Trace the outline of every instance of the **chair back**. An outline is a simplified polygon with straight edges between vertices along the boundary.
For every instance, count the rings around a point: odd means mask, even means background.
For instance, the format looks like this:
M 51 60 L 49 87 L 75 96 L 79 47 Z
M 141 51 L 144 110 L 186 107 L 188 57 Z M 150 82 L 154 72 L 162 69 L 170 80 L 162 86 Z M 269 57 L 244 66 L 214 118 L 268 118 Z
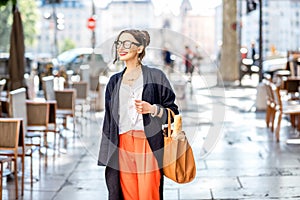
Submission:
M 295 67 L 296 69 L 294 62 L 293 61 L 289 61 L 290 71 L 290 73 L 292 77 L 295 76 L 296 76 L 296 71 Z
M 92 91 L 96 91 L 98 87 L 99 81 L 99 76 L 90 76 L 90 88 L 88 88 Z
M 9 117 L 14 118 L 22 118 L 23 120 L 24 131 L 25 130 L 27 130 L 27 118 L 26 99 L 26 89 L 24 88 L 20 88 L 9 92 Z
M 274 99 L 274 101 L 276 109 L 282 111 L 282 101 L 280 91 L 280 87 L 273 83 L 270 83 L 270 87 L 271 86 Z
M 88 86 L 90 83 L 89 81 L 91 80 L 89 79 L 90 73 L 90 66 L 88 65 L 81 65 L 80 68 L 80 80 L 86 82 L 87 82 Z
M 14 165 L 15 190 L 16 196 L 15 198 L 18 199 L 18 175 L 17 171 L 18 167 L 18 157 L 22 157 L 21 161 L 22 163 L 22 190 L 21 194 L 23 197 L 24 187 L 24 164 L 25 150 L 24 135 L 24 131 L 21 118 L 0 118 L 0 147 L 1 153 L 0 151 L 0 156 L 2 155 L 11 157 L 15 160 Z M 21 147 L 21 152 L 19 151 L 19 147 Z
M 271 82 L 269 80 L 265 79 L 264 78 L 263 82 L 265 86 L 266 90 L 267 97 L 266 101 L 267 99 L 267 104 L 272 104 L 274 101 L 274 95 L 272 89 Z
M 87 99 L 88 95 L 88 83 L 84 81 L 79 81 L 81 82 L 73 82 L 72 86 L 76 91 L 76 99 Z
M 0 139 L 1 137 L 0 144 L 0 149 L 3 150 L 10 150 L 12 149 L 17 151 L 18 146 L 19 142 L 19 138 L 21 123 L 21 119 L 13 118 L 0 118 Z
M 49 103 L 45 102 L 27 102 L 27 125 L 30 126 L 48 126 L 49 118 Z
M 299 84 L 299 80 L 295 79 L 294 80 L 292 79 L 288 79 L 286 80 L 285 81 L 285 88 L 287 91 L 287 92 L 292 94 L 298 92 L 299 92 L 299 88 L 298 90 Z
M 47 76 L 42 78 L 42 87 L 43 85 L 44 96 L 46 100 L 55 100 L 54 83 L 54 77 L 52 76 Z
M 2 79 L 1 81 L 0 79 L 0 97 L 1 95 L 1 94 L 4 88 L 6 83 L 6 79 Z
M 76 90 L 72 89 L 67 89 L 69 90 L 61 90 L 55 91 L 55 98 L 57 102 L 57 109 L 71 110 L 73 111 L 75 110 L 75 106 Z

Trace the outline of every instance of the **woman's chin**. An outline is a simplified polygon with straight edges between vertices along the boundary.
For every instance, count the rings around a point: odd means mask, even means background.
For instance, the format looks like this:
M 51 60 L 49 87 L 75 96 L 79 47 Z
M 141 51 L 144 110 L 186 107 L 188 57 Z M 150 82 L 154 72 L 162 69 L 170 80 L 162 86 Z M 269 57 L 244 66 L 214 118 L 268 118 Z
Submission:
M 124 58 L 119 58 L 120 61 L 126 61 L 128 59 Z

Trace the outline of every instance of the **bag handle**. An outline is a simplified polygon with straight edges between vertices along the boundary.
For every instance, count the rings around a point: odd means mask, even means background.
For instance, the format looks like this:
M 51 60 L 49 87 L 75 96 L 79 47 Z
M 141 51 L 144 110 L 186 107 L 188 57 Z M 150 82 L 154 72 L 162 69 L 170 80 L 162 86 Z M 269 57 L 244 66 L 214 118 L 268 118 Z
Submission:
M 171 117 L 173 117 L 174 119 L 175 114 L 171 109 L 167 108 L 168 114 L 168 130 L 167 137 L 171 137 Z

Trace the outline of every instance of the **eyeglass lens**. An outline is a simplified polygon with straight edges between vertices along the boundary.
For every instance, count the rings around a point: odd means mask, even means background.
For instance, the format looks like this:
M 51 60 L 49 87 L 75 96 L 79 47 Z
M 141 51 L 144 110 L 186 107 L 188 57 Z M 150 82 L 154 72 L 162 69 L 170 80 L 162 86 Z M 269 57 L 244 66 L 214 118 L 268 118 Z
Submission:
M 128 40 L 124 40 L 126 41 L 116 41 L 115 43 L 117 48 L 120 48 L 123 43 L 123 47 L 126 49 L 130 49 L 132 44 L 134 43 Z

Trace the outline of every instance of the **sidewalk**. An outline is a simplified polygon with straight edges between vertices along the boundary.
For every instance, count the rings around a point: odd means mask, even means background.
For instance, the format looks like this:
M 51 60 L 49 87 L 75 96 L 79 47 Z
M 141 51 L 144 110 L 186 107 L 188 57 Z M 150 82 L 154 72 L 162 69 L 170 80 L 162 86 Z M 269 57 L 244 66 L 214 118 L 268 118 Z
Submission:
M 185 83 L 186 88 L 185 92 L 186 106 L 182 111 L 184 130 L 188 135 L 194 151 L 197 164 L 197 175 L 195 180 L 191 183 L 180 185 L 165 178 L 164 191 L 165 200 L 236 199 L 300 199 L 300 145 L 287 145 L 284 140 L 297 136 L 296 132 L 289 128 L 289 124 L 285 119 L 282 123 L 281 138 L 281 143 L 276 143 L 274 135 L 266 128 L 264 118 L 265 112 L 255 112 L 256 88 L 246 87 L 232 87 L 222 88 L 214 86 L 215 77 L 202 79 L 201 76 L 195 76 L 191 83 Z M 88 200 L 107 200 L 107 193 L 104 178 L 104 167 L 97 166 L 97 158 L 99 147 L 100 134 L 103 112 L 90 113 L 89 120 L 81 119 L 77 129 L 80 136 L 74 139 L 72 133 L 65 130 L 65 134 L 68 138 L 68 147 L 57 156 L 48 155 L 48 164 L 46 168 L 42 158 L 41 173 L 39 175 L 38 154 L 34 157 L 34 174 L 39 180 L 33 184 L 32 190 L 28 181 L 25 185 L 24 200 L 77 200 L 81 199 Z M 4 179 L 3 199 L 14 199 L 14 181 Z M 29 170 L 27 170 L 27 180 L 29 180 Z

